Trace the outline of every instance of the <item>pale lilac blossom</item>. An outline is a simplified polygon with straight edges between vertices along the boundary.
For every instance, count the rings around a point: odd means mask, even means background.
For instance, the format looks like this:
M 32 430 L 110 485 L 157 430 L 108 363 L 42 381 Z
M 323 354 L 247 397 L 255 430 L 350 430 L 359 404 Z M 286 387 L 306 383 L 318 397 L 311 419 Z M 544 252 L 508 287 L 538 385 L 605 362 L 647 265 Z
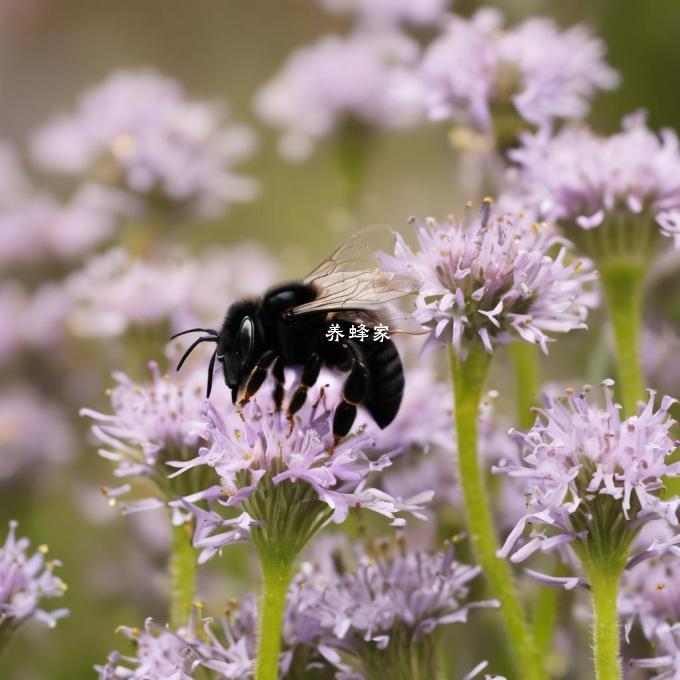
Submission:
M 604 383 L 606 405 L 604 409 L 589 401 L 589 387 L 578 393 L 569 389 L 564 397 L 546 397 L 546 406 L 537 410 L 537 421 L 529 433 L 511 431 L 524 446 L 524 461 L 520 464 L 500 463 L 493 471 L 522 480 L 526 484 L 527 511 L 510 533 L 499 554 L 520 563 L 536 551 L 547 552 L 569 544 L 578 549 L 579 545 L 590 546 L 591 533 L 602 498 L 612 499 L 620 509 L 619 529 L 608 536 L 614 550 L 628 542 L 647 521 L 662 518 L 672 527 L 678 526 L 677 512 L 680 502 L 677 497 L 664 498 L 661 493 L 664 478 L 680 475 L 680 464 L 667 460 L 677 446 L 670 433 L 674 422 L 668 412 L 675 400 L 665 396 L 655 410 L 655 395 L 651 391 L 648 401 L 640 404 L 637 415 L 622 419 L 619 405 L 613 402 L 611 390 L 612 380 Z M 532 527 L 528 542 L 521 539 L 528 525 Z
M 414 252 L 398 234 L 394 256 L 382 256 L 383 266 L 389 270 L 417 272 L 423 282 L 416 300 L 415 320 L 430 330 L 429 340 L 452 345 L 463 359 L 467 354 L 471 343 L 480 343 L 491 353 L 496 345 L 508 342 L 513 336 L 539 346 L 547 353 L 552 333 L 562 333 L 584 328 L 588 307 L 594 303 L 586 285 L 597 277 L 585 260 L 570 260 L 568 253 L 570 244 L 543 225 L 532 224 L 520 215 L 506 215 L 490 219 L 486 205 L 481 219 L 461 221 L 451 216 L 447 225 L 439 225 L 432 217 L 416 230 L 420 249 Z M 550 254 L 554 248 L 559 248 L 555 255 Z
M 354 16 L 359 28 L 374 30 L 394 27 L 404 24 L 418 27 L 434 25 L 443 19 L 450 4 L 449 0 L 320 0 L 320 4 L 326 9 L 337 14 L 350 14 Z
M 22 474 L 30 474 L 37 477 L 45 462 L 52 463 L 62 463 L 70 460 L 75 450 L 75 443 L 72 429 L 65 414 L 60 406 L 51 402 L 27 384 L 9 384 L 0 393 L 0 482 L 11 480 Z
M 258 294 L 274 282 L 280 266 L 263 249 L 251 242 L 228 248 L 215 248 L 196 258 L 180 248 L 148 259 L 135 258 L 122 248 L 115 248 L 88 261 L 83 268 L 69 276 L 63 287 L 70 302 L 68 321 L 69 330 L 76 335 L 87 337 L 104 337 L 119 336 L 132 328 L 156 326 L 167 327 L 170 333 L 201 323 L 218 323 L 230 302 L 240 297 Z
M 33 142 L 33 158 L 46 169 L 78 176 L 90 175 L 105 183 L 124 188 L 137 197 L 163 200 L 172 205 L 209 217 L 221 214 L 233 203 L 252 201 L 257 193 L 257 183 L 251 178 L 236 174 L 234 165 L 250 156 L 254 148 L 254 133 L 250 128 L 226 121 L 226 106 L 188 99 L 182 85 L 176 80 L 148 71 L 117 71 L 102 83 L 89 89 L 80 97 L 74 113 L 58 117 L 35 135 Z
M 200 449 L 201 441 L 202 415 L 205 404 L 205 368 L 180 376 L 163 375 L 156 362 L 150 362 L 151 383 L 138 384 L 121 372 L 113 374 L 117 384 L 110 392 L 112 413 L 104 413 L 90 409 L 81 409 L 80 414 L 93 420 L 92 431 L 102 445 L 98 453 L 114 464 L 114 476 L 123 483 L 113 488 L 103 487 L 102 491 L 112 504 L 131 491 L 131 483 L 140 477 L 149 479 L 155 484 L 156 492 L 154 496 L 126 503 L 122 507 L 124 512 L 157 508 L 187 492 L 186 484 L 181 481 L 174 485 L 168 476 L 174 471 L 168 464 L 168 460 L 193 459 Z M 212 400 L 223 410 L 227 403 L 224 390 L 214 390 Z M 180 515 L 175 512 L 175 521 L 179 521 Z M 197 492 L 200 487 L 191 489 Z
M 68 610 L 62 608 L 49 611 L 41 609 L 42 600 L 62 597 L 66 589 L 64 582 L 54 574 L 54 569 L 60 566 L 60 562 L 56 560 L 46 560 L 47 546 L 40 546 L 33 554 L 29 554 L 30 541 L 26 538 L 16 538 L 17 522 L 11 521 L 4 544 L 0 548 L 0 640 L 6 639 L 6 635 L 28 619 L 37 620 L 53 628 L 58 620 L 68 615 Z
M 609 136 L 600 135 L 583 125 L 567 126 L 553 136 L 545 132 L 523 135 L 521 145 L 510 154 L 519 171 L 519 190 L 525 205 L 538 210 L 545 218 L 571 229 L 569 233 L 594 230 L 609 223 L 621 229 L 632 221 L 656 222 L 660 233 L 675 240 L 676 247 L 680 242 L 680 158 L 677 136 L 673 130 L 665 129 L 658 135 L 647 127 L 644 112 L 639 112 L 624 119 L 621 131 Z M 638 255 L 650 246 L 641 224 L 634 231 L 639 237 L 633 244 Z M 587 234 L 578 238 L 586 244 Z M 612 237 L 613 247 L 618 242 Z
M 160 626 L 151 619 L 147 619 L 143 630 L 122 626 L 117 630 L 133 643 L 132 654 L 111 653 L 105 665 L 94 666 L 100 680 L 117 680 L 121 678 L 132 680 L 144 680 L 166 678 L 174 680 L 191 680 L 206 677 L 206 673 L 227 680 L 245 680 L 252 677 L 254 662 L 252 654 L 252 644 L 248 644 L 247 634 L 254 636 L 254 630 L 244 630 L 238 617 L 234 620 L 225 616 L 221 621 L 222 636 L 218 636 L 217 627 L 211 618 L 199 619 L 200 607 L 194 607 L 188 625 L 176 631 Z
M 656 671 L 656 673 L 648 676 L 650 680 L 676 680 L 680 675 L 680 623 L 673 624 L 663 624 L 657 631 L 658 648 L 657 650 L 658 656 L 640 659 L 635 659 L 630 662 L 631 667 Z
M 374 551 L 357 553 L 357 570 L 339 572 L 329 575 L 326 587 L 321 580 L 314 586 L 317 592 L 306 599 L 313 604 L 308 610 L 310 615 L 316 618 L 327 633 L 326 644 L 355 657 L 368 669 L 382 668 L 385 675 L 391 671 L 390 663 L 403 663 L 405 650 L 411 650 L 414 662 L 427 667 L 420 668 L 421 674 L 430 671 L 435 663 L 433 647 L 429 647 L 429 642 L 439 627 L 453 623 L 466 622 L 471 609 L 498 606 L 495 600 L 466 602 L 469 583 L 480 573 L 480 569 L 456 562 L 452 543 L 443 551 L 435 554 L 391 549 L 387 546 L 376 546 Z
M 440 35 L 427 48 L 418 67 L 410 76 L 415 82 L 412 92 L 420 98 L 423 107 L 431 119 L 452 121 L 485 132 L 494 132 L 495 117 L 515 110 L 518 129 L 522 123 L 545 127 L 557 119 L 583 118 L 588 112 L 591 98 L 600 90 L 613 88 L 618 82 L 617 74 L 605 62 L 605 45 L 585 27 L 578 25 L 563 31 L 549 18 L 531 18 L 515 26 L 506 27 L 501 12 L 486 7 L 469 18 L 452 16 Z
M 121 192 L 94 184 L 83 184 L 67 202 L 63 203 L 46 193 L 36 193 L 9 205 L 0 206 L 0 264 L 7 267 L 23 263 L 30 263 L 50 258 L 71 259 L 81 255 L 111 237 L 118 225 L 121 217 L 130 214 L 135 209 Z
M 65 321 L 69 308 L 69 304 L 61 286 L 57 284 L 45 283 L 31 293 L 21 284 L 11 279 L 0 283 L 0 362 L 6 362 L 22 351 L 36 351 L 43 352 L 48 345 L 54 354 L 65 337 Z
M 397 106 L 390 93 L 393 65 L 413 61 L 417 54 L 417 46 L 406 37 L 395 33 L 382 34 L 358 33 L 348 37 L 326 36 L 313 45 L 299 49 L 289 57 L 278 74 L 258 91 L 255 101 L 256 112 L 263 121 L 281 131 L 279 150 L 288 160 L 302 160 L 310 154 L 315 142 L 336 133 L 345 123 L 357 123 L 372 128 L 394 127 L 408 124 L 412 119 L 410 107 Z
M 226 545 L 240 538 L 253 519 L 266 535 L 270 529 L 263 513 L 282 503 L 291 517 L 297 516 L 286 494 L 303 494 L 310 504 L 304 518 L 293 521 L 285 529 L 298 537 L 295 522 L 318 522 L 317 531 L 326 521 L 343 522 L 352 508 L 360 508 L 373 511 L 390 519 L 393 525 L 402 526 L 405 521 L 401 514 L 408 513 L 423 519 L 421 505 L 430 500 L 432 494 L 426 491 L 410 499 L 395 498 L 383 491 L 368 486 L 370 477 L 391 465 L 390 454 L 376 452 L 375 441 L 365 433 L 357 432 L 335 444 L 332 434 L 333 404 L 328 404 L 322 387 L 310 390 L 306 405 L 289 422 L 284 413 L 274 411 L 271 385 L 267 382 L 253 400 L 241 410 L 207 408 L 202 426 L 198 431 L 206 443 L 195 458 L 168 462 L 176 471 L 172 477 L 199 469 L 213 480 L 201 491 L 186 496 L 177 506 L 194 514 L 197 522 L 193 545 L 202 549 L 200 560 L 204 562 Z M 201 500 L 243 512 L 239 517 L 226 519 L 214 510 L 205 511 L 195 504 Z

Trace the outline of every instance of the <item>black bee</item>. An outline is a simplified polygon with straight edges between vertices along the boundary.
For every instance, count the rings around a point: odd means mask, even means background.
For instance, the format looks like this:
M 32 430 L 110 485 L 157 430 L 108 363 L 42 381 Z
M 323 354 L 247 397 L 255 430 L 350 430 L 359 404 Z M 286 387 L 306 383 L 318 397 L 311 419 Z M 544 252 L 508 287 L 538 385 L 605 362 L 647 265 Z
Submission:
M 358 404 L 363 405 L 381 429 L 390 424 L 398 412 L 404 389 L 403 367 L 396 346 L 389 338 L 379 342 L 373 340 L 374 328 L 382 323 L 391 332 L 419 333 L 423 330 L 406 314 L 400 313 L 394 306 L 397 301 L 416 291 L 420 279 L 415 274 L 386 272 L 381 269 L 373 242 L 388 235 L 393 245 L 394 233 L 388 228 L 373 227 L 360 232 L 343 244 L 303 280 L 273 287 L 260 298 L 235 302 L 228 309 L 220 330 L 193 328 L 176 334 L 173 339 L 186 333 L 205 332 L 186 350 L 177 367 L 178 371 L 192 351 L 203 342 L 217 343 L 208 368 L 207 394 L 211 392 L 215 361 L 222 363 L 225 383 L 231 390 L 234 404 L 242 394 L 241 404 L 247 403 L 265 381 L 270 366 L 275 381 L 274 400 L 279 411 L 284 397 L 284 367 L 301 369 L 300 380 L 290 399 L 287 411 L 289 419 L 305 404 L 308 389 L 315 384 L 323 366 L 348 373 L 342 392 L 342 400 L 334 412 L 333 431 L 336 443 L 348 433 L 355 419 Z M 370 335 L 363 340 L 350 336 L 350 327 L 358 322 L 369 329 Z M 331 323 L 340 331 L 333 342 L 327 335 Z

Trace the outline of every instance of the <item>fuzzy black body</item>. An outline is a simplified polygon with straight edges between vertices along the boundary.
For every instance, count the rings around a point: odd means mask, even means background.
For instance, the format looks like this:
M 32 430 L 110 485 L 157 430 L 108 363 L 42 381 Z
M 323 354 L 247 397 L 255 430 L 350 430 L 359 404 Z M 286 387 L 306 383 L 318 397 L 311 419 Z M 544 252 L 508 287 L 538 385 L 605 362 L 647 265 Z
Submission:
M 351 314 L 336 315 L 327 311 L 294 315 L 291 310 L 315 299 L 317 293 L 313 285 L 295 282 L 271 288 L 260 300 L 246 300 L 235 303 L 228 309 L 217 339 L 217 359 L 223 363 L 225 381 L 235 400 L 238 394 L 244 394 L 243 401 L 250 399 L 263 383 L 270 367 L 277 382 L 276 402 L 279 407 L 283 396 L 283 368 L 295 368 L 301 371 L 300 384 L 291 396 L 288 411 L 290 416 L 301 407 L 306 398 L 307 391 L 317 380 L 322 366 L 348 374 L 343 391 L 343 400 L 336 410 L 333 429 L 338 439 L 348 433 L 355 418 L 357 405 L 363 405 L 378 425 L 383 429 L 396 417 L 403 396 L 404 380 L 402 364 L 396 347 L 391 340 L 374 341 L 371 335 L 362 341 L 349 337 Z M 326 335 L 331 324 L 338 324 L 344 337 L 338 341 L 330 340 Z

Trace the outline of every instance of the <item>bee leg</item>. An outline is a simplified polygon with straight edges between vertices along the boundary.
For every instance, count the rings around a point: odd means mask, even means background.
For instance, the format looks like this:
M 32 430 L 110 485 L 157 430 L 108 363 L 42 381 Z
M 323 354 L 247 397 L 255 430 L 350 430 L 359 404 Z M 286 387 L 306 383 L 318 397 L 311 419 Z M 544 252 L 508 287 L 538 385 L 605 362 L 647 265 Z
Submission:
M 333 423 L 334 448 L 341 439 L 345 437 L 350 430 L 356 417 L 357 405 L 365 399 L 368 389 L 369 375 L 366 365 L 358 353 L 351 345 L 347 343 L 347 349 L 351 354 L 351 366 L 349 374 L 343 388 L 342 401 L 337 407 L 334 414 Z
M 318 379 L 321 367 L 321 359 L 318 353 L 312 353 L 309 357 L 304 367 L 299 385 L 294 392 L 289 403 L 287 414 L 292 429 L 293 422 L 292 417 L 304 404 L 307 398 L 308 389 L 314 385 Z
M 246 405 L 262 385 L 267 375 L 267 370 L 271 364 L 277 357 L 276 353 L 272 350 L 268 350 L 260 356 L 251 372 L 246 385 L 244 398 L 240 402 L 241 406 Z
M 273 394 L 276 412 L 280 412 L 284 396 L 284 389 L 285 381 L 284 366 L 281 357 L 277 357 L 273 367 L 272 373 L 275 383 Z

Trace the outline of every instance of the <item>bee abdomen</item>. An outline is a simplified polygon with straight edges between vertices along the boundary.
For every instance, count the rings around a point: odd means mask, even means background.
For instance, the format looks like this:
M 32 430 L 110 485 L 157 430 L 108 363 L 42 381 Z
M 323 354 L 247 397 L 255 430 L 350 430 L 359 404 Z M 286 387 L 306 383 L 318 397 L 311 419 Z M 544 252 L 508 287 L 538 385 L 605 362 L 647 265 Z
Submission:
M 397 414 L 403 397 L 404 383 L 403 368 L 399 354 L 394 343 L 388 340 L 381 343 L 372 343 L 365 348 L 365 352 L 370 381 L 367 395 L 364 401 L 364 405 L 380 428 L 385 428 L 393 421 Z

